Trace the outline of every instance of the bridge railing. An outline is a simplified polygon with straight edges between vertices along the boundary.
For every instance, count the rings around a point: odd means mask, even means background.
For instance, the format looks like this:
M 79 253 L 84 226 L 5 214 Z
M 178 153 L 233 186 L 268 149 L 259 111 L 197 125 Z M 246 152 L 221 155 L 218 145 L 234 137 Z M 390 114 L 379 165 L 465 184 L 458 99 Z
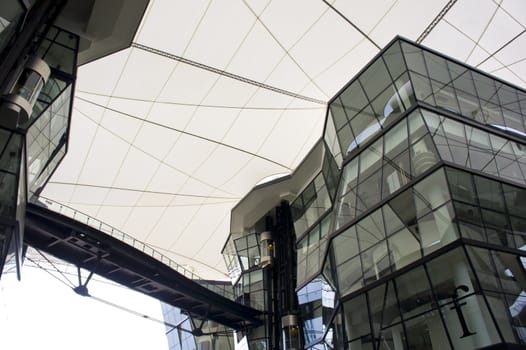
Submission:
M 80 222 L 121 241 L 150 256 L 180 273 L 187 278 L 190 279 L 206 288 L 231 300 L 234 300 L 233 288 L 229 285 L 217 284 L 202 278 L 148 245 L 119 230 L 75 209 L 41 196 L 37 199 L 32 200 L 33 203 L 39 205 Z

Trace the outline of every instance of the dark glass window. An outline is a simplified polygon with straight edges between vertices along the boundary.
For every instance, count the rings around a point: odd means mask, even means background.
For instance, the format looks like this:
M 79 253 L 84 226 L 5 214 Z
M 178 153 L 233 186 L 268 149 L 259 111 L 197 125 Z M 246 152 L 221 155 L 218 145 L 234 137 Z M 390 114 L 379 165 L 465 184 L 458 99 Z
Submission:
M 447 167 L 446 172 L 450 189 L 453 199 L 473 204 L 477 204 L 477 200 L 476 193 L 474 189 L 472 177 L 469 173 L 461 171 Z
M 371 334 L 368 309 L 366 298 L 366 294 L 365 293 L 343 303 L 344 318 L 345 328 L 347 339 L 352 342 L 353 340 L 363 338 L 366 336 Z M 362 344 L 366 342 L 366 339 L 363 339 Z
M 336 267 L 339 292 L 343 296 L 362 287 L 363 287 L 362 269 L 361 260 L 359 255 Z
M 396 278 L 395 280 L 401 312 L 404 319 L 409 319 L 414 316 L 428 311 L 435 305 L 430 285 L 425 273 L 424 268 L 420 266 Z
M 390 46 L 385 52 L 382 56 L 389 71 L 392 78 L 396 79 L 399 76 L 406 70 L 405 64 L 400 45 L 400 42 L 397 41 Z
M 404 229 L 392 235 L 389 239 L 389 247 L 392 261 L 396 269 L 398 269 L 420 258 L 421 256 L 419 237 L 413 233 L 406 229 Z
M 373 100 L 377 96 L 379 95 L 381 91 L 385 89 L 387 85 L 391 83 L 391 80 L 384 62 L 380 57 L 369 66 L 369 68 L 360 76 L 359 80 L 362 85 L 367 96 L 369 100 Z

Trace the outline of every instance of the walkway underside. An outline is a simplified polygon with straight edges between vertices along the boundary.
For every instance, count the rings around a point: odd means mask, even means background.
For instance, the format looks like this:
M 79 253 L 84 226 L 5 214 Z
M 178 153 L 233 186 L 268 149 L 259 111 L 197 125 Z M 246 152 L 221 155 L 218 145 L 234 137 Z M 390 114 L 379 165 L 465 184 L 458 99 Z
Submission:
M 261 312 L 228 299 L 204 287 L 157 260 L 117 239 L 84 224 L 45 208 L 32 204 L 28 204 L 26 217 L 24 241 L 29 245 L 79 267 L 94 272 L 99 275 L 184 310 L 192 317 L 214 321 L 231 328 L 238 330 L 243 328 L 256 326 L 262 323 L 258 316 Z

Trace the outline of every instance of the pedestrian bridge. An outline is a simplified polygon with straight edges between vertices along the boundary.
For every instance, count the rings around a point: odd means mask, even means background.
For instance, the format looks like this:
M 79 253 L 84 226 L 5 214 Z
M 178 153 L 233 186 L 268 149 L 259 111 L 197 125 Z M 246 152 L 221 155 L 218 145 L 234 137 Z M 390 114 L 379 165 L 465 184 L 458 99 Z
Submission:
M 210 320 L 237 330 L 261 325 L 260 311 L 235 302 L 231 286 L 203 280 L 165 256 L 137 240 L 97 220 L 68 207 L 45 199 L 42 203 L 27 203 L 24 239 L 26 244 L 72 264 L 183 310 L 193 317 L 204 320 Z M 88 295 L 86 283 L 78 286 L 75 290 L 78 294 Z

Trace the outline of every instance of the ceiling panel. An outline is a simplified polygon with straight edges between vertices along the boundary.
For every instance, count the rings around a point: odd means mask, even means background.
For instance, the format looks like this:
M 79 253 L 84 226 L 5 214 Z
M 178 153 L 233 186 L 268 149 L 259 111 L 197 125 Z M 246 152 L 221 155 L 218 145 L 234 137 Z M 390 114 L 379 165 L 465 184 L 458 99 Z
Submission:
M 121 74 L 118 79 L 117 85 L 113 91 L 112 95 L 123 97 L 146 100 L 152 100 L 156 99 L 175 66 L 176 63 L 172 60 L 163 56 L 152 54 L 143 50 L 132 48 L 131 53 Z
M 415 41 L 421 34 L 434 20 L 448 2 L 445 0 L 399 0 L 385 15 L 372 31 L 370 34 L 371 38 L 381 47 L 385 46 L 390 41 L 397 35 L 404 36 Z
M 139 43 L 178 55 L 184 54 L 186 48 L 192 38 L 211 2 L 207 0 L 194 0 L 189 2 L 182 0 L 156 0 L 150 2 L 146 13 L 137 33 L 134 41 Z
M 273 1 L 266 9 L 261 16 L 260 20 L 272 34 L 282 47 L 288 50 L 300 40 L 318 21 L 329 8 L 321 1 L 317 0 L 290 0 L 288 1 Z
M 249 79 L 263 83 L 265 83 L 268 77 L 285 54 L 283 50 L 260 22 L 256 22 L 242 45 L 236 53 L 229 65 L 228 70 L 230 72 Z M 281 86 L 278 88 L 286 89 L 286 87 Z
M 211 1 L 209 6 L 193 36 L 185 52 L 185 58 L 221 69 L 227 68 L 234 54 L 243 43 L 247 35 L 256 21 L 256 17 L 252 13 L 242 1 Z
M 327 103 L 380 49 L 397 35 L 416 40 L 427 28 L 431 30 L 424 39 L 424 44 L 521 86 L 526 86 L 526 3 L 522 0 L 460 0 L 453 3 L 447 0 L 324 1 L 312 0 L 273 1 L 248 0 L 223 2 L 211 1 L 151 0 L 133 47 L 79 67 L 68 154 L 44 191 L 44 195 L 88 213 L 156 247 L 178 262 L 208 278 L 223 278 L 226 270 L 219 252 L 229 232 L 230 210 L 255 184 L 271 175 L 292 172 L 322 134 Z M 447 12 L 442 12 L 447 4 L 454 4 Z

